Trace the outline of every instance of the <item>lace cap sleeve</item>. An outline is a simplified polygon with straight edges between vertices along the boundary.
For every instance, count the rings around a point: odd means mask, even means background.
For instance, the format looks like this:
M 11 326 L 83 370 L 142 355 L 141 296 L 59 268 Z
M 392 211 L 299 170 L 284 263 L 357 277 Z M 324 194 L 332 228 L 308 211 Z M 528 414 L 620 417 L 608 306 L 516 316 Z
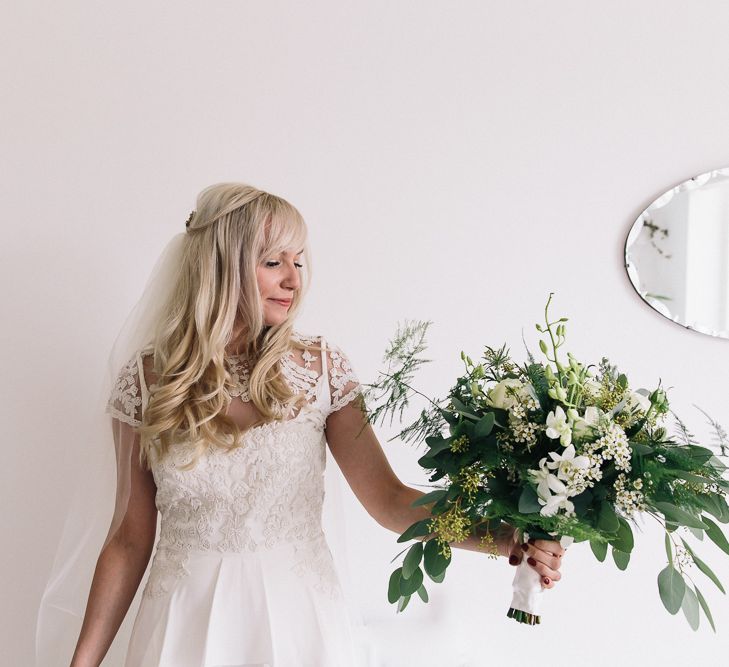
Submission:
M 105 411 L 113 417 L 132 426 L 141 426 L 143 409 L 146 402 L 146 388 L 143 378 L 143 365 L 141 353 L 136 353 L 121 369 L 118 374 L 113 388 L 108 400 Z
M 340 409 L 350 402 L 362 393 L 363 389 L 347 355 L 336 345 L 326 340 L 326 361 L 330 394 L 330 404 L 327 416 Z

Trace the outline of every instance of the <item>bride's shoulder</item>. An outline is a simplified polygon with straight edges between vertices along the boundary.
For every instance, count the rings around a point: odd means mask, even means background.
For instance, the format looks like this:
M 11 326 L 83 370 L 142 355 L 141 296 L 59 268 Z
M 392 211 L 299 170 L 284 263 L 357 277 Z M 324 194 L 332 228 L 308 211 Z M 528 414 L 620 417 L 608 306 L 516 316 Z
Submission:
M 320 347 L 324 338 L 322 334 L 317 335 L 305 333 L 298 330 L 292 330 L 291 336 L 293 340 L 307 347 Z

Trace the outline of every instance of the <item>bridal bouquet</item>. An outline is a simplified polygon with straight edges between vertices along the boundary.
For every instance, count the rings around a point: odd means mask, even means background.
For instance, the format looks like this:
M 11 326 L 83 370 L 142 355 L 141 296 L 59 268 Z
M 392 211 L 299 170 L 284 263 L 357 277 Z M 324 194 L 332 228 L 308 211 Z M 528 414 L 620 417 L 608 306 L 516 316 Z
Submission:
M 413 504 L 429 506 L 431 517 L 411 525 L 397 542 L 416 540 L 389 579 L 388 598 L 401 612 L 415 593 L 427 603 L 424 575 L 440 583 L 451 560 L 450 544 L 483 534 L 482 546 L 495 554 L 492 534 L 503 521 L 517 528 L 523 541 L 532 538 L 577 542 L 588 541 L 597 560 L 604 561 L 609 548 L 617 568 L 627 568 L 634 543 L 632 526 L 640 515 L 656 520 L 664 528 L 667 564 L 657 576 L 660 598 L 671 615 L 682 609 L 693 629 L 698 628 L 700 607 L 714 629 L 712 615 L 703 595 L 686 569 L 692 564 L 724 593 L 721 582 L 685 538 L 706 536 L 729 555 L 729 543 L 717 523 L 729 523 L 728 482 L 723 475 L 726 467 L 711 448 L 699 445 L 682 421 L 669 408 L 665 390 L 631 389 L 627 377 L 603 358 L 597 366 L 585 366 L 569 353 L 564 361 L 557 354 L 564 343 L 566 317 L 549 322 L 550 296 L 545 309 L 545 323 L 535 325 L 542 338 L 538 345 L 547 361 L 537 361 L 527 348 L 528 362 L 518 366 L 503 345 L 499 350 L 487 346 L 479 364 L 461 352 L 466 372 L 457 379 L 444 401 L 430 399 L 417 420 L 393 437 L 427 443 L 428 451 L 418 460 L 436 487 Z M 416 357 L 425 349 L 424 338 L 429 322 L 417 322 L 400 329 L 384 356 L 390 367 L 381 381 L 367 386 L 368 417 L 371 423 L 399 410 L 400 418 L 412 394 L 420 394 L 408 384 L 416 367 L 429 361 Z M 541 576 L 524 562 L 516 568 L 514 595 L 508 616 L 526 624 L 540 623 Z M 709 418 L 718 438 L 716 454 L 724 456 L 729 448 L 723 427 Z M 677 436 L 669 436 L 665 422 L 669 413 L 673 415 Z

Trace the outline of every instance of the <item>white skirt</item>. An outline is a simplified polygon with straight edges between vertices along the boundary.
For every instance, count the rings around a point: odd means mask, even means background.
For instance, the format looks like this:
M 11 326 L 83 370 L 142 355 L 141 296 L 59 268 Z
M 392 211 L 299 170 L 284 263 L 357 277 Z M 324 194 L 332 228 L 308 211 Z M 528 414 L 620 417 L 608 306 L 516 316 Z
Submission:
M 174 580 L 167 593 L 153 597 L 144 595 L 135 618 L 124 667 L 342 667 L 360 664 L 354 647 L 352 626 L 328 547 L 323 539 L 313 541 L 308 552 L 314 557 L 301 559 L 301 550 L 287 543 L 266 550 L 231 553 L 212 551 L 190 551 L 185 563 L 186 575 Z M 149 576 L 154 576 L 154 562 Z

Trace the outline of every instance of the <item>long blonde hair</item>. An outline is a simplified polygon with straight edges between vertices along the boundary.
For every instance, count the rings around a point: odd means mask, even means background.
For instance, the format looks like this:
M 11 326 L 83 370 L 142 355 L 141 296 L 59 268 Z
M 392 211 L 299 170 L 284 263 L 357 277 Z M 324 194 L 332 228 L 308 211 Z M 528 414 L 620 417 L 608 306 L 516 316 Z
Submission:
M 302 406 L 306 398 L 294 394 L 282 374 L 280 360 L 292 348 L 307 349 L 306 344 L 292 336 L 294 321 L 311 280 L 310 259 L 305 222 L 299 211 L 285 200 L 243 183 L 227 182 L 207 186 L 197 197 L 196 208 L 188 222 L 187 238 L 179 280 L 154 336 L 152 364 L 155 378 L 140 429 L 140 463 L 165 455 L 176 440 L 183 438 L 196 444 L 190 466 L 212 445 L 229 449 L 240 446 L 242 432 L 232 419 L 224 414 L 232 399 L 229 392 L 231 377 L 225 364 L 225 348 L 231 343 L 235 324 L 243 325 L 239 348 L 250 366 L 249 393 L 252 402 L 263 418 L 252 426 L 284 418 L 288 408 Z M 281 324 L 267 327 L 263 319 L 263 308 L 255 271 L 262 260 L 294 247 L 304 248 L 300 290 L 294 293 L 287 317 Z

